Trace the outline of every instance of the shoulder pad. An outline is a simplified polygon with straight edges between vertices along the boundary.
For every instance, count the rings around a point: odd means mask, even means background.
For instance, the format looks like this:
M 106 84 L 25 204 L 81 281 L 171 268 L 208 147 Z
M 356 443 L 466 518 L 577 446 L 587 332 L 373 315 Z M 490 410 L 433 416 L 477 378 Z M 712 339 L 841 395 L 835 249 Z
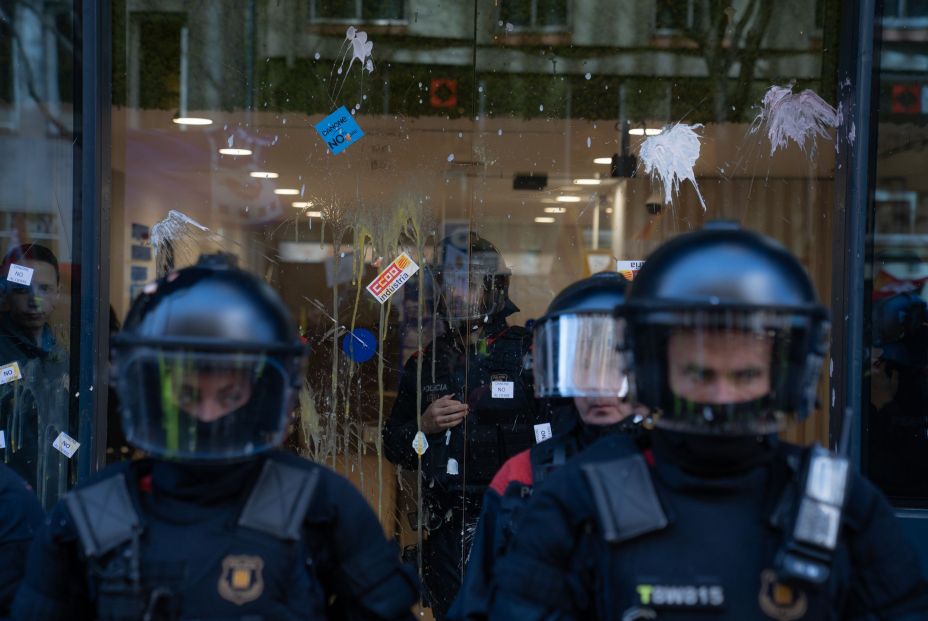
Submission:
M 533 472 L 529 449 L 519 453 L 507 460 L 493 478 L 489 487 L 501 496 L 505 495 L 507 489 L 511 483 L 518 483 L 522 486 L 531 486 L 533 483 Z
M 279 539 L 295 541 L 301 539 L 301 527 L 320 478 L 320 468 L 307 469 L 288 465 L 269 457 L 265 462 L 258 479 L 251 491 L 238 520 L 238 526 L 260 531 Z
M 669 523 L 658 498 L 645 459 L 638 454 L 611 461 L 602 461 L 583 464 L 581 469 L 591 489 L 604 538 L 611 543 L 617 543 L 665 528 Z
M 124 471 L 115 475 L 101 480 L 86 487 L 75 489 L 64 496 L 63 500 L 74 522 L 84 554 L 88 557 L 98 557 L 131 540 L 141 528 L 138 514 L 132 502 Z

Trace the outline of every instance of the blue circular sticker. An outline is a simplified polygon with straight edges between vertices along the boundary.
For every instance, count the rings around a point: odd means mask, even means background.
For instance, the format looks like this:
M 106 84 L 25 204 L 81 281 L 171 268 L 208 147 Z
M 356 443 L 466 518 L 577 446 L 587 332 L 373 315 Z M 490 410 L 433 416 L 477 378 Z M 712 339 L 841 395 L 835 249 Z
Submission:
M 347 356 L 356 363 L 363 363 L 373 358 L 377 350 L 377 338 L 371 331 L 365 328 L 356 328 L 353 332 L 349 332 L 343 338 L 342 345 L 342 349 Z

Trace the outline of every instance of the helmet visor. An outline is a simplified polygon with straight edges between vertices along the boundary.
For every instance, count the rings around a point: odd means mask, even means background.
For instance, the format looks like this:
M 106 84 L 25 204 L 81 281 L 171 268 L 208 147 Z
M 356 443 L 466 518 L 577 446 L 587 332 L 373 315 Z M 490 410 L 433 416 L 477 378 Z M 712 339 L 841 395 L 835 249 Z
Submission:
M 254 353 L 214 353 L 151 349 L 134 351 L 126 360 L 116 362 L 120 366 L 118 386 L 125 435 L 132 444 L 156 456 L 182 460 L 220 461 L 246 457 L 280 444 L 285 430 L 292 391 L 281 363 L 273 357 Z
M 500 310 L 505 302 L 505 292 L 502 287 L 495 286 L 497 280 L 493 275 L 477 271 L 455 270 L 439 272 L 441 302 L 440 306 L 444 309 L 447 319 L 454 321 L 481 319 Z
M 695 310 L 682 311 L 639 311 L 629 319 L 629 340 L 633 341 L 631 370 L 632 382 L 638 398 L 648 405 L 661 410 L 657 425 L 679 431 L 735 435 L 772 433 L 781 429 L 790 416 L 804 417 L 813 408 L 818 377 L 827 342 L 827 325 L 808 313 L 746 309 Z
M 541 398 L 574 397 L 625 397 L 629 391 L 622 354 L 619 352 L 623 321 L 605 314 L 571 314 L 556 316 L 539 322 L 534 329 L 533 352 L 533 363 L 535 395 Z

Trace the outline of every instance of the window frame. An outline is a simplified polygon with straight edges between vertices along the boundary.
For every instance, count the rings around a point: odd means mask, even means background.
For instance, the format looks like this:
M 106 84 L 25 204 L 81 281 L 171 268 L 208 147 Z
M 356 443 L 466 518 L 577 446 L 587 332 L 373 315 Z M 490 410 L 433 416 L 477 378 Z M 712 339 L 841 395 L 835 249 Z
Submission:
M 403 17 L 400 19 L 363 19 L 363 8 L 364 0 L 354 0 L 355 6 L 354 17 L 342 18 L 338 18 L 320 17 L 316 15 L 316 5 L 319 0 L 309 0 L 308 5 L 308 22 L 313 25 L 340 24 L 361 24 L 375 26 L 403 26 L 408 25 L 409 4 L 409 0 L 402 0 L 401 4 Z
M 531 4 L 531 24 L 528 26 L 523 26 L 512 24 L 512 33 L 525 34 L 558 34 L 570 32 L 571 28 L 573 12 L 572 8 L 572 4 L 570 0 L 566 0 L 566 10 L 564 22 L 562 25 L 537 26 L 538 8 L 538 4 L 539 0 L 529 0 Z M 506 23 L 502 15 L 503 8 L 501 4 L 507 0 L 501 0 L 500 5 L 497 10 L 497 24 L 502 23 L 501 30 L 506 30 Z

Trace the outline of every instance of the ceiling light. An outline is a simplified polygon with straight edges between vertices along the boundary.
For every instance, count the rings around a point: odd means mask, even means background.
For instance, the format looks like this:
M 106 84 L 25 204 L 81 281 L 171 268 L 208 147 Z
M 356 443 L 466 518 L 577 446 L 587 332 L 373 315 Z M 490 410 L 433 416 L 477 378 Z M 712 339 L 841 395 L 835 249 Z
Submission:
M 547 213 L 555 214 L 566 213 L 567 209 L 563 207 L 546 207 L 548 208 L 544 208 L 544 212 Z
M 603 165 L 611 165 L 612 161 L 612 157 L 598 157 L 593 160 L 594 164 Z
M 556 219 L 552 217 L 535 217 L 533 222 L 547 224 L 556 222 Z
M 573 183 L 576 185 L 590 185 L 588 186 L 597 185 L 601 185 L 601 179 L 587 178 L 582 178 L 580 179 L 575 179 Z
M 231 148 L 223 148 L 219 149 L 219 153 L 223 155 L 238 156 L 247 156 L 252 154 L 252 151 L 247 149 Z
M 197 117 L 177 117 L 172 119 L 173 123 L 180 125 L 201 126 L 209 125 L 213 123 L 212 119 Z
M 298 202 L 293 202 L 292 205 L 295 208 L 305 208 L 312 207 L 313 203 L 310 201 L 296 201 Z
M 275 172 L 257 171 L 253 171 L 249 173 L 251 177 L 255 178 L 268 179 L 275 179 L 279 177 L 279 174 Z
M 281 195 L 291 196 L 293 195 L 297 195 L 301 192 L 297 189 L 293 188 L 278 188 L 274 190 L 274 194 Z
M 305 215 L 308 217 L 313 218 L 311 217 L 321 218 L 322 216 L 322 212 L 320 211 L 307 211 Z
M 643 128 L 633 128 L 628 130 L 630 135 L 641 136 L 643 135 L 652 136 L 658 135 L 662 133 L 662 129 L 650 128 L 645 129 Z
M 613 212 L 613 208 L 610 207 L 605 209 L 606 214 L 612 214 Z
M 556 197 L 556 202 L 572 203 L 576 203 L 582 201 L 581 197 L 577 196 L 569 195 L 564 195 Z

